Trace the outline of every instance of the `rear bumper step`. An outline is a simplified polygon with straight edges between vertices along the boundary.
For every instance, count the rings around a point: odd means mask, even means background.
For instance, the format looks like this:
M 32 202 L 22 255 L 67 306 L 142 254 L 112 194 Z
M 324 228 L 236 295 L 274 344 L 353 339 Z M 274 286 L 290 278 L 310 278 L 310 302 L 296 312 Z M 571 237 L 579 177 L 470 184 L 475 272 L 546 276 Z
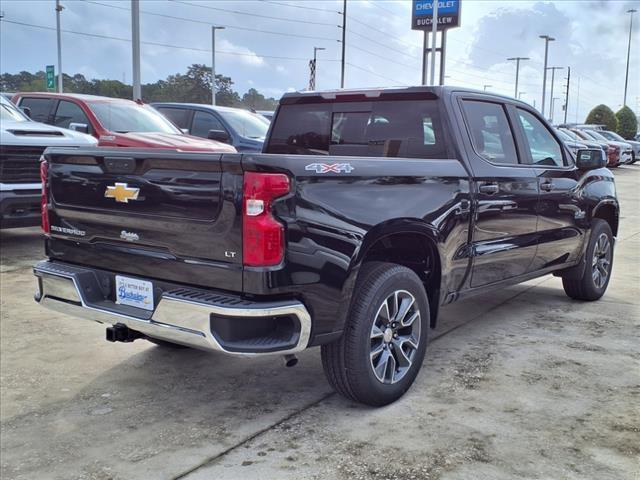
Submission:
M 35 296 L 36 301 L 47 308 L 66 314 L 111 325 L 124 324 L 130 329 L 149 337 L 201 349 L 237 355 L 290 354 L 304 350 L 309 342 L 311 330 L 311 318 L 305 306 L 297 301 L 256 302 L 217 292 L 195 289 L 159 282 L 154 282 L 156 308 L 153 312 L 114 303 L 112 294 L 114 273 L 56 262 L 44 261 L 34 266 L 34 273 L 38 279 L 38 290 Z

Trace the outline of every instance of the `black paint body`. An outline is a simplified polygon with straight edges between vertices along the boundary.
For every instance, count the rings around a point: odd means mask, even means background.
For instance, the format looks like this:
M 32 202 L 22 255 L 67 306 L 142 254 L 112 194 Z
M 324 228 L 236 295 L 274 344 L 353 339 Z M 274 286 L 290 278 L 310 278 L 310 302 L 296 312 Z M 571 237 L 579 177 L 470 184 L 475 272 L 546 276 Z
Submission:
M 46 251 L 51 259 L 149 279 L 226 291 L 256 300 L 296 298 L 304 302 L 313 320 L 311 345 L 333 340 L 342 331 L 359 267 L 376 244 L 399 235 L 412 235 L 437 253 L 438 285 L 434 286 L 434 306 L 445 305 L 467 294 L 477 293 L 580 265 L 589 235 L 591 218 L 602 208 L 613 209 L 617 225 L 618 207 L 613 176 L 606 168 L 581 172 L 575 167 L 569 151 L 565 151 L 567 167 L 530 165 L 498 166 L 475 154 L 459 103 L 461 98 L 489 99 L 534 112 L 529 106 L 508 98 L 448 88 L 416 88 L 411 92 L 425 92 L 437 99 L 447 143 L 446 158 L 434 159 L 265 154 L 205 154 L 133 149 L 48 149 L 50 224 L 68 230 L 51 232 Z M 274 203 L 274 214 L 285 226 L 286 252 L 281 266 L 251 269 L 242 265 L 242 184 L 244 171 L 283 172 L 291 178 L 291 193 Z M 140 200 L 120 204 L 104 197 L 106 187 L 117 182 L 140 188 Z M 304 167 L 319 162 L 348 162 L 354 169 L 349 173 L 317 173 Z M 136 168 L 127 172 L 107 168 L 105 159 L 131 158 Z M 140 239 L 133 242 L 120 238 L 123 231 L 136 233 Z M 482 193 L 481 185 L 497 184 L 497 192 Z M 554 188 L 548 191 L 539 186 L 552 181 Z

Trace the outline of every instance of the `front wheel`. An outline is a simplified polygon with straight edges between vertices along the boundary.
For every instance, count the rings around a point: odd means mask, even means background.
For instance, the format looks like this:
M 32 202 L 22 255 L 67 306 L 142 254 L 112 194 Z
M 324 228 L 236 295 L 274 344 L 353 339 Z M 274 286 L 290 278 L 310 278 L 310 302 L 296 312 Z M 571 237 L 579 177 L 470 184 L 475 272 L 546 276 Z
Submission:
M 399 265 L 377 262 L 363 264 L 356 286 L 344 334 L 338 341 L 322 346 L 322 358 L 324 370 L 328 380 L 339 393 L 350 399 L 373 406 L 383 406 L 401 397 L 411 386 L 421 367 L 426 349 L 429 324 L 429 306 L 425 289 L 419 277 L 412 270 Z
M 584 271 L 581 278 L 577 279 L 563 278 L 562 280 L 564 289 L 566 294 L 573 299 L 589 301 L 597 300 L 603 296 L 608 286 L 611 275 L 613 259 L 613 249 L 614 241 L 612 232 L 608 223 L 601 219 L 594 219 L 592 225 L 591 237 L 585 253 L 585 258 L 586 262 Z

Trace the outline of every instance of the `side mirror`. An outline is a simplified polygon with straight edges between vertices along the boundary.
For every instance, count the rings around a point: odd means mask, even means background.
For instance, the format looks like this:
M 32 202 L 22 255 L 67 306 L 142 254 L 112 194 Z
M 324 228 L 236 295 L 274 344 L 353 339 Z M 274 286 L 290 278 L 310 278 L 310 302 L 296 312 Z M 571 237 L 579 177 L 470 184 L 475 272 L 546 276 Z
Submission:
M 602 149 L 578 149 L 576 156 L 576 165 L 578 169 L 583 170 L 589 170 L 601 168 L 607 166 L 607 160 Z
M 87 124 L 83 123 L 73 123 L 73 122 L 69 124 L 69 129 L 77 132 L 84 133 L 89 133 L 89 128 Z
M 217 130 L 211 129 L 213 130 L 209 130 L 207 138 L 213 140 L 226 143 L 230 140 L 229 134 L 225 131 L 221 130 Z
M 31 110 L 30 108 L 25 106 L 26 107 L 21 107 L 21 109 L 26 116 L 30 118 L 31 118 Z

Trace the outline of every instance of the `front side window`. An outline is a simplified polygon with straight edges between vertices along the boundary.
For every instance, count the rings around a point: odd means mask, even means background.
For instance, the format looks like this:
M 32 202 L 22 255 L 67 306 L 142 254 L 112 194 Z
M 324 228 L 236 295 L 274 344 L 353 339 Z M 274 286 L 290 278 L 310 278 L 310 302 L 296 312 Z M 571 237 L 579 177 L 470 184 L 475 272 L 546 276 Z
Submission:
M 532 160 L 534 165 L 551 166 L 564 166 L 562 148 L 544 124 L 531 113 L 518 108 L 518 118 L 523 128 Z
M 180 129 L 188 129 L 189 112 L 188 110 L 177 108 L 173 108 L 157 107 L 155 108 L 172 122 Z
M 199 111 L 196 111 L 193 118 L 191 134 L 198 137 L 207 138 L 210 130 L 219 130 L 226 131 L 222 124 L 213 114 Z
M 220 110 L 219 113 L 223 118 L 231 127 L 239 135 L 247 138 L 263 140 L 266 136 L 269 126 L 269 121 L 265 119 L 262 115 L 258 115 L 251 112 L 239 109 L 233 110 Z
M 377 101 L 357 104 L 341 103 L 314 105 L 282 105 L 275 123 L 267 151 L 271 153 L 310 154 L 345 156 L 364 156 L 418 158 L 447 158 L 444 139 L 440 123 L 437 103 L 433 101 Z
M 147 105 L 140 105 L 134 102 L 120 101 L 111 101 L 109 102 L 97 101 L 89 104 L 90 109 L 95 114 L 99 121 L 106 130 L 118 133 L 138 132 L 169 133 L 174 134 L 182 132 L 164 117 L 158 111 Z
M 48 123 L 49 117 L 49 112 L 50 112 L 53 100 L 48 98 L 25 97 L 20 102 L 20 107 L 24 108 L 26 107 L 30 109 L 30 117 L 35 121 L 39 122 Z
M 464 100 L 463 104 L 469 127 L 474 148 L 479 155 L 489 161 L 502 164 L 518 164 L 518 157 L 512 133 L 504 107 L 500 104 L 488 102 Z
M 90 126 L 89 121 L 85 114 L 79 106 L 72 102 L 63 100 L 59 102 L 54 119 L 54 125 L 64 128 L 69 128 L 71 123 L 78 123 Z

